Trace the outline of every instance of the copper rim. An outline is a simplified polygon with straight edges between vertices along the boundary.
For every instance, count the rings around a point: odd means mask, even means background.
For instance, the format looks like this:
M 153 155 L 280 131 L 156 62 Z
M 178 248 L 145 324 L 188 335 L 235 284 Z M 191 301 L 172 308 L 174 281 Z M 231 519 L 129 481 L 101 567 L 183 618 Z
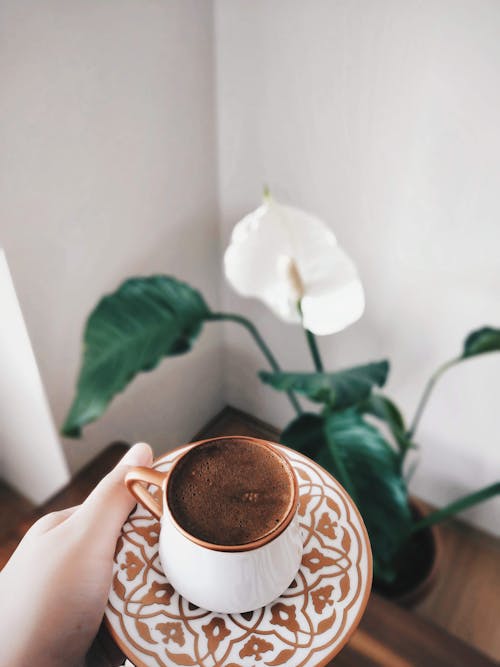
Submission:
M 329 477 L 333 480 L 339 491 L 349 503 L 352 510 L 359 520 L 365 546 L 367 550 L 367 578 L 365 591 L 360 606 L 359 610 L 350 628 L 342 639 L 328 655 L 316 663 L 315 667 L 326 667 L 331 660 L 336 657 L 349 641 L 357 628 L 365 612 L 371 592 L 373 577 L 373 562 L 370 542 L 367 530 L 361 515 L 356 505 L 342 485 L 327 471 L 315 461 L 301 452 L 300 455 L 309 460 L 316 465 Z M 129 646 L 121 639 L 115 631 L 107 615 L 105 613 L 104 620 L 106 627 L 119 648 L 122 650 L 126 658 L 134 662 L 135 667 L 150 667 L 137 656 L 132 653 Z M 160 463 L 174 452 L 183 449 L 187 445 L 182 445 L 171 450 L 154 461 L 153 466 Z M 296 450 L 279 443 L 279 447 L 297 454 Z
M 221 552 L 247 552 L 261 547 L 277 538 L 290 524 L 296 514 L 299 498 L 297 477 L 294 470 L 287 457 L 282 454 L 271 442 L 248 436 L 233 435 L 210 438 L 195 442 L 173 463 L 167 474 L 167 480 L 162 489 L 164 508 L 176 529 L 189 540 L 204 548 Z M 239 545 L 221 545 L 212 543 L 193 536 L 178 523 L 168 505 L 168 490 L 173 471 L 176 467 L 194 448 L 218 441 L 243 440 L 251 442 L 269 450 L 278 457 L 287 470 L 292 482 L 292 493 L 286 514 L 272 530 L 257 540 Z

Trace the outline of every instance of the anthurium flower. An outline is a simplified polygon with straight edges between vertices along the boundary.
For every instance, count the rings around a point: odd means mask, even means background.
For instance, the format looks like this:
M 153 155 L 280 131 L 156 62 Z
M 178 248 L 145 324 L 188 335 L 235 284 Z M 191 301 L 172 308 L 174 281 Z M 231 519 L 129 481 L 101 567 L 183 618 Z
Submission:
M 266 197 L 264 203 L 237 223 L 234 227 L 230 243 L 225 253 L 224 264 L 226 277 L 236 291 L 243 296 L 259 298 L 277 315 L 286 322 L 300 323 L 314 334 L 325 335 L 340 331 L 359 319 L 364 311 L 364 291 L 354 263 L 339 245 L 331 229 L 320 219 L 299 209 L 281 204 L 272 198 Z

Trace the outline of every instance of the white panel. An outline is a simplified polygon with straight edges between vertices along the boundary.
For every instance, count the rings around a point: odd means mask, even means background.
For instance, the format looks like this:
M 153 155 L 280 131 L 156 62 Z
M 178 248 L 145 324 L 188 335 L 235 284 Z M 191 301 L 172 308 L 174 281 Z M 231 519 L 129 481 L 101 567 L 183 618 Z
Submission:
M 53 494 L 68 481 L 69 475 L 65 459 L 54 426 L 36 362 L 12 281 L 4 252 L 0 248 L 0 461 L 1 465 L 0 474 L 7 482 L 35 503 L 40 503 Z

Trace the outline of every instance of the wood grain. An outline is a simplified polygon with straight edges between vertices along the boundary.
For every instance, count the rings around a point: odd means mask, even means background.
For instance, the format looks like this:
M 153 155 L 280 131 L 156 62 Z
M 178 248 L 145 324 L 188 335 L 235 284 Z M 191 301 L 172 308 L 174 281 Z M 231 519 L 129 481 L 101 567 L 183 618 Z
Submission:
M 443 561 L 438 577 L 437 585 L 429 594 L 414 610 L 418 615 L 429 619 L 458 637 L 482 650 L 496 660 L 500 660 L 500 541 L 458 521 L 453 521 L 442 525 Z
M 473 648 L 430 622 L 385 600 L 376 594 L 372 594 L 364 616 L 359 627 L 348 644 L 331 664 L 335 667 L 359 667 L 379 665 L 386 667 L 491 667 L 496 664 Z

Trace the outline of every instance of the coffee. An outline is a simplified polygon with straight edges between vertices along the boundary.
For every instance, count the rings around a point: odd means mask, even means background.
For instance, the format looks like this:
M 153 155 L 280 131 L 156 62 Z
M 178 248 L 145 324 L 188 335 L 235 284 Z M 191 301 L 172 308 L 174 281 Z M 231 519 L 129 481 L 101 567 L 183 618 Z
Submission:
M 269 447 L 244 438 L 227 438 L 194 447 L 181 459 L 172 472 L 168 485 L 168 504 L 175 520 L 187 533 L 206 542 L 217 545 L 242 545 L 259 540 L 279 528 L 292 510 L 293 482 L 292 474 L 279 455 Z

